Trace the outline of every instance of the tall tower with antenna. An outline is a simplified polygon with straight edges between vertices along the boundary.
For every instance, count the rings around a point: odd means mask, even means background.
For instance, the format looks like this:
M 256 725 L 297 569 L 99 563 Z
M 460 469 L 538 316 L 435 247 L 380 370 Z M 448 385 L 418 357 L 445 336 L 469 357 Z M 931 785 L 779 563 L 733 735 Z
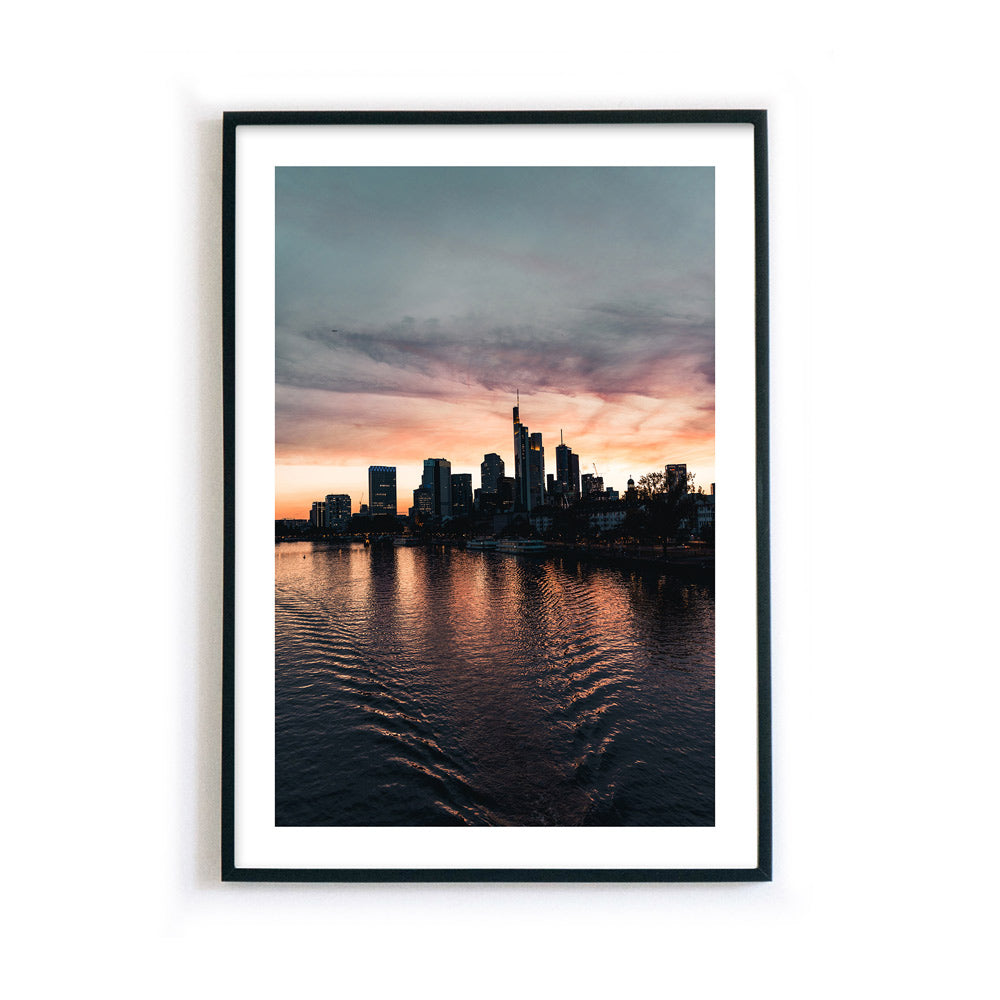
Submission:
M 531 503 L 530 436 L 527 427 L 520 422 L 519 411 L 519 390 L 516 390 L 516 401 L 513 411 L 513 430 L 515 485 L 515 510 L 531 511 Z
M 562 494 L 572 502 L 580 497 L 579 456 L 572 452 L 570 448 L 564 443 L 562 429 L 560 435 L 560 444 L 556 449 L 556 481 Z

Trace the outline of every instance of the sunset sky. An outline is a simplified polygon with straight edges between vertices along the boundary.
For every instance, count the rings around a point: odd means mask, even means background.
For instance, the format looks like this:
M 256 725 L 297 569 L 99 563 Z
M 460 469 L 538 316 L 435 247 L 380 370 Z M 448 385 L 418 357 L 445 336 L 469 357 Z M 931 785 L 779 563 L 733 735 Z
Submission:
M 367 488 L 368 465 L 396 465 L 398 512 L 407 512 L 426 457 L 448 458 L 454 473 L 471 473 L 478 489 L 483 454 L 497 451 L 513 476 L 512 407 L 519 389 L 521 420 L 544 437 L 545 473 L 554 473 L 559 433 L 580 457 L 580 473 L 598 470 L 608 486 L 624 491 L 627 479 L 683 461 L 706 489 L 714 479 L 714 178 L 713 168 L 400 168 L 278 167 L 276 176 L 276 517 L 307 518 L 311 503 L 331 493 L 350 493 L 356 512 Z

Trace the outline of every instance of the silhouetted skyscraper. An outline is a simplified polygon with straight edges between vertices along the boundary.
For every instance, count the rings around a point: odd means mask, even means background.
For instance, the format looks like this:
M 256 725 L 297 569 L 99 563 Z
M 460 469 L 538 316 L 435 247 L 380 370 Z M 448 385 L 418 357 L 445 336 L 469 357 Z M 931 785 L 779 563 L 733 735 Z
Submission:
M 433 515 L 433 491 L 427 487 L 421 486 L 413 490 L 413 509 L 414 515 L 418 516 L 421 520 Z
M 515 471 L 515 510 L 530 511 L 532 506 L 530 487 L 530 439 L 528 428 L 521 424 L 519 416 L 519 396 L 518 403 L 513 409 L 513 427 Z
M 371 515 L 387 514 L 395 516 L 397 512 L 396 483 L 396 468 L 385 466 L 370 466 L 368 470 L 368 491 L 369 495 L 368 510 Z
M 531 433 L 529 439 L 529 459 L 530 481 L 529 488 L 532 508 L 541 506 L 545 503 L 544 488 L 545 479 L 544 466 L 544 450 L 542 442 L 542 436 L 541 432 Z
M 452 474 L 451 479 L 451 493 L 452 517 L 466 517 L 471 516 L 473 495 L 472 488 L 472 474 Z
M 504 512 L 513 510 L 515 506 L 517 493 L 516 486 L 516 479 L 513 477 L 502 476 L 498 482 L 497 503 L 497 510 Z
M 561 442 L 556 448 L 556 470 L 555 481 L 564 488 L 564 492 L 568 491 L 569 470 L 568 466 L 570 450 L 568 446 Z
M 582 483 L 583 497 L 593 499 L 604 494 L 604 486 L 603 477 L 590 473 L 582 475 Z
M 430 489 L 433 494 L 433 514 L 437 517 L 442 519 L 452 517 L 451 476 L 450 460 L 430 458 L 424 460 L 423 469 L 422 486 Z
M 310 514 L 310 525 L 315 528 L 320 528 L 324 527 L 325 517 L 325 501 L 317 501 L 312 503 Z
M 504 474 L 505 468 L 502 458 L 496 453 L 485 454 L 481 467 L 481 489 L 488 493 L 496 493 L 499 480 Z
M 349 495 L 341 494 L 337 495 L 327 495 L 325 499 L 325 528 L 336 531 L 342 531 L 348 526 L 351 516 L 351 499 Z
M 665 467 L 665 475 L 667 490 L 671 489 L 675 486 L 682 484 L 687 485 L 687 468 L 686 464 L 667 464 Z
M 579 499 L 580 491 L 579 456 L 572 452 L 569 446 L 565 445 L 562 441 L 556 449 L 556 482 L 560 484 L 562 493 L 572 499 Z

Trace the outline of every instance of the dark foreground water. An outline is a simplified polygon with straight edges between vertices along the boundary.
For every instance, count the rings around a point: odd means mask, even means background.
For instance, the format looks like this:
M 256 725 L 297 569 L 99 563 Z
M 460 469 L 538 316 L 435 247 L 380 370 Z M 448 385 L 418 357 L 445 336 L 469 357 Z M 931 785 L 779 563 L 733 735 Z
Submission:
M 326 548 L 309 542 L 276 545 L 276 824 L 281 825 L 712 825 L 714 821 L 714 593 L 705 585 L 564 558 L 416 548 Z

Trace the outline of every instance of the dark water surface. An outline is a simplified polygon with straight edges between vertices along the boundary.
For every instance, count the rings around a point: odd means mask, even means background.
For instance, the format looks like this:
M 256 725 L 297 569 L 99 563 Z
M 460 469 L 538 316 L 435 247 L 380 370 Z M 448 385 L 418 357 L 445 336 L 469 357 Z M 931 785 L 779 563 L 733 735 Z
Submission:
M 311 542 L 276 545 L 276 824 L 281 825 L 712 825 L 714 821 L 714 594 L 711 587 L 659 575 L 562 558 L 419 548 L 328 548 Z

